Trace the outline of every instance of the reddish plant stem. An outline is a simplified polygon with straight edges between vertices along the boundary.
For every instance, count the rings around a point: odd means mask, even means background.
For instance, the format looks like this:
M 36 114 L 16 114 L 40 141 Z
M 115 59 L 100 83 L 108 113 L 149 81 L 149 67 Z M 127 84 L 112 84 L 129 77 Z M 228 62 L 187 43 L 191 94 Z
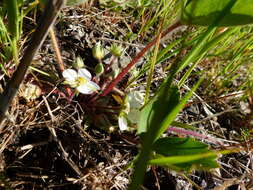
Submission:
M 159 38 L 159 36 L 158 36 L 154 39 L 143 48 L 136 56 L 121 72 L 108 86 L 103 92 L 101 95 L 101 96 L 105 96 L 112 91 L 112 90 L 118 83 L 118 82 L 122 80 L 122 79 L 129 71 L 144 55 L 152 46 L 154 46 Z M 161 34 L 161 38 L 162 38 L 175 29 L 181 26 L 182 25 L 179 21 L 172 25 L 168 28 Z

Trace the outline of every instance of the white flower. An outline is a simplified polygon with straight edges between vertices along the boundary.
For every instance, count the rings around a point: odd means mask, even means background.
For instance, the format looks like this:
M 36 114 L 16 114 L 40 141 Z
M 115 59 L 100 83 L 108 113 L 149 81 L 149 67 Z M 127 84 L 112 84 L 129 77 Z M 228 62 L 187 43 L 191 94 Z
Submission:
M 118 120 L 118 124 L 121 131 L 128 130 L 128 124 L 127 120 L 124 115 L 120 116 L 119 116 Z
M 128 101 L 130 105 L 131 109 L 139 109 L 143 106 L 144 102 L 144 94 L 141 92 L 137 91 L 133 91 L 129 93 L 128 96 Z
M 126 97 L 124 101 L 124 105 L 119 115 L 118 122 L 119 127 L 121 131 L 127 130 L 131 129 L 129 127 L 133 126 L 137 124 L 139 120 L 141 112 L 140 109 L 143 106 L 144 102 L 144 94 L 138 91 L 131 91 Z
M 91 74 L 87 69 L 83 68 L 82 69 L 78 69 L 78 71 L 76 71 L 72 69 L 67 69 L 63 71 L 63 76 L 65 79 L 65 83 L 70 85 L 72 88 L 76 88 L 78 92 L 85 94 L 91 94 L 96 91 L 100 90 L 100 88 L 97 84 L 92 81 L 91 80 Z

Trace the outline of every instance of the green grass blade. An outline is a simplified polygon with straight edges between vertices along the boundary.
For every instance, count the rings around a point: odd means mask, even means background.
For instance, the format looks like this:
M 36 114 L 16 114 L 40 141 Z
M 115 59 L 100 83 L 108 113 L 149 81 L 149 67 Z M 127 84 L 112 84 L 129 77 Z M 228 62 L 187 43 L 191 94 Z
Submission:
M 193 49 L 183 60 L 177 67 L 175 72 L 177 73 L 179 72 L 188 65 L 192 62 L 196 61 L 196 60 L 199 56 L 199 54 L 202 50 L 204 46 L 205 46 L 208 40 L 214 33 L 216 29 L 216 27 L 210 26 L 207 30 L 202 36 L 197 43 L 193 48 Z
M 170 164 L 172 165 L 175 164 L 185 163 L 202 159 L 207 158 L 209 158 L 217 156 L 217 153 L 215 152 L 207 152 L 209 153 L 195 154 L 191 155 L 175 156 L 164 157 L 150 160 L 149 163 L 149 164 L 154 165 L 160 165 L 162 166 Z
M 144 102 L 147 103 L 149 99 L 150 89 L 152 81 L 155 65 L 157 61 L 157 57 L 159 48 L 160 38 L 161 34 L 159 34 L 159 38 L 156 44 L 153 56 L 151 60 L 150 68 L 149 70 L 149 74 L 148 76 L 146 89 L 145 98 Z
M 237 30 L 237 28 L 231 28 L 217 36 L 210 41 L 205 44 L 205 45 L 199 53 L 199 56 L 187 71 L 178 83 L 179 87 L 181 87 L 190 75 L 193 70 L 197 65 L 202 58 L 204 57 L 208 50 L 214 48 L 215 45 L 217 44 L 229 35 Z
M 6 8 L 7 8 L 8 24 L 8 29 L 11 35 L 11 46 L 14 59 L 16 64 L 18 64 L 18 51 L 17 42 L 19 38 L 19 21 L 20 17 L 19 13 L 18 4 L 17 0 L 5 0 Z
M 187 162 L 199 160 L 205 158 L 211 158 L 217 156 L 219 154 L 228 154 L 233 153 L 239 151 L 235 149 L 233 150 L 224 150 L 212 152 L 210 152 L 199 154 L 190 155 L 176 156 L 163 157 L 161 158 L 151 159 L 149 162 L 150 165 L 160 165 L 162 166 L 170 164 L 176 164 L 185 163 Z

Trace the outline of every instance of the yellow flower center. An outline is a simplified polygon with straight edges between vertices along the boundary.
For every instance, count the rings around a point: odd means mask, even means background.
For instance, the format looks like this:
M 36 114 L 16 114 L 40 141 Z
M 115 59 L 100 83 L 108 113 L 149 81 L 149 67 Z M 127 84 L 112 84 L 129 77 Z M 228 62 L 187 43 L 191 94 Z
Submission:
M 81 77 L 78 77 L 77 80 L 78 86 L 80 86 L 86 84 L 88 82 L 85 78 Z

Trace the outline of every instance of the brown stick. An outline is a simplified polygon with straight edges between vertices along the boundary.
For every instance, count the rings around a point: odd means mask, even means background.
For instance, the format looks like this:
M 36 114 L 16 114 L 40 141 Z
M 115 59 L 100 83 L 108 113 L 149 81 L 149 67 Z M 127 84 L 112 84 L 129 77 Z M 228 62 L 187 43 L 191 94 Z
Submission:
M 58 73 L 60 77 L 62 77 L 62 73 L 65 69 L 63 60 L 61 54 L 59 46 L 57 40 L 53 27 L 52 26 L 49 30 L 49 34 L 52 42 L 52 45 L 55 51 L 56 58 L 59 68 L 59 69 Z M 65 87 L 66 90 L 68 94 L 69 99 L 73 93 L 72 93 L 70 88 L 69 87 Z
M 28 46 L 25 51 L 23 56 L 18 67 L 14 73 L 12 78 L 8 83 L 3 93 L 0 97 L 0 125 L 2 122 L 5 118 L 5 114 L 12 100 L 16 94 L 19 88 L 20 84 L 21 84 L 30 65 L 35 55 L 41 46 L 45 39 L 51 26 L 54 22 L 55 21 L 60 10 L 64 4 L 66 0 L 50 0 L 52 1 L 48 1 L 47 5 L 44 11 L 44 13 L 38 26 L 32 37 L 30 42 Z
M 61 72 L 63 72 L 65 69 L 61 54 L 60 50 L 56 37 L 55 33 L 53 28 L 50 28 L 49 32 L 49 36 L 50 35 L 53 47 L 54 48 L 57 61 L 60 71 Z

